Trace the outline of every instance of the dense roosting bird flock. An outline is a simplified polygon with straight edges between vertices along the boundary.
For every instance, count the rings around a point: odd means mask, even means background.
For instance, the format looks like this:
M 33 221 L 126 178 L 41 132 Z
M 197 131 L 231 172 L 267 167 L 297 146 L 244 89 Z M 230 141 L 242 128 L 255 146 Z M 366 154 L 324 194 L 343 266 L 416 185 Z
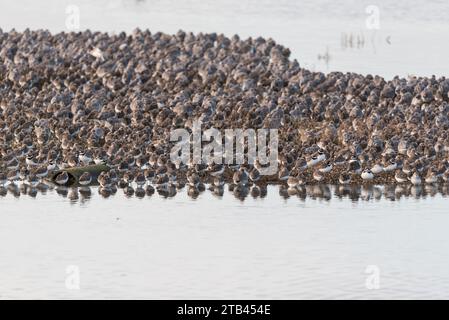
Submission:
M 194 34 L 180 31 L 174 35 L 137 30 L 128 35 L 124 33 L 112 35 L 98 32 L 60 33 L 54 35 L 47 31 L 4 32 L 0 31 L 0 186 L 22 180 L 31 185 L 36 185 L 54 170 L 95 163 L 105 163 L 112 169 L 93 180 L 88 172 L 81 177 L 79 183 L 85 185 L 98 182 L 104 189 L 114 186 L 165 187 L 184 182 L 195 188 L 206 182 L 220 188 L 226 181 L 241 186 L 271 182 L 280 182 L 292 188 L 311 183 L 329 183 L 338 184 L 367 183 L 434 184 L 449 179 L 449 141 L 448 136 L 449 80 L 444 78 L 424 77 L 395 78 L 388 81 L 379 76 L 334 72 L 327 74 L 302 69 L 298 62 L 289 58 L 291 52 L 271 39 L 227 37 L 221 34 Z M 236 165 L 172 163 L 169 156 L 172 145 L 169 141 L 170 132 L 176 128 L 191 129 L 194 120 L 201 120 L 203 128 L 227 129 L 232 128 L 274 128 L 279 130 L 278 172 L 272 176 L 261 176 L 258 162 Z M 67 184 L 67 174 L 63 172 L 54 179 L 57 184 Z

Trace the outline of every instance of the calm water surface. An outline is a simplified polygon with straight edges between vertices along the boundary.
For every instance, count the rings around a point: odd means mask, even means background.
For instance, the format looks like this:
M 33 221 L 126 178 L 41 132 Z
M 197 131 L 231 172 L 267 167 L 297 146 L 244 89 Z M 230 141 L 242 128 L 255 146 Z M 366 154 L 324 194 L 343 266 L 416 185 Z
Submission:
M 285 190 L 272 185 L 264 198 L 254 198 L 249 195 L 243 201 L 227 190 L 221 198 L 207 191 L 192 199 L 184 188 L 171 198 L 155 195 L 141 199 L 135 196 L 128 200 L 120 189 L 117 194 L 105 199 L 93 188 L 90 200 L 72 190 L 50 190 L 33 198 L 18 191 L 0 192 L 0 298 L 319 298 L 449 298 L 449 222 L 447 190 L 431 188 L 401 190 L 395 187 L 347 190 L 340 199 L 338 188 L 309 188 L 306 193 L 289 197 Z M 309 69 L 329 72 L 334 70 L 378 74 L 390 78 L 396 75 L 449 75 L 448 51 L 449 5 L 448 1 L 364 1 L 303 1 L 281 0 L 248 1 L 240 0 L 198 1 L 127 0 L 99 1 L 76 0 L 60 1 L 5 0 L 0 3 L 0 29 L 46 28 L 53 32 L 66 31 L 67 5 L 77 5 L 80 10 L 80 28 L 112 32 L 131 31 L 136 27 L 172 33 L 180 29 L 197 32 L 216 32 L 230 35 L 271 37 L 291 49 L 293 58 Z M 368 29 L 366 7 L 372 4 L 379 7 L 379 29 Z M 79 275 L 80 290 L 69 285 L 74 275 Z M 379 279 L 378 289 L 373 289 L 372 275 Z
M 0 198 L 1 213 L 0 236 L 0 298 L 263 298 L 449 298 L 449 240 L 447 230 L 449 223 L 447 186 L 415 188 L 386 187 L 342 189 L 324 186 L 309 187 L 302 193 L 289 196 L 287 190 L 270 185 L 264 198 L 247 196 L 242 200 L 226 189 L 222 197 L 217 197 L 207 190 L 194 199 L 188 196 L 186 188 L 179 190 L 175 197 L 165 198 L 160 195 L 127 198 L 121 189 L 105 200 L 94 187 L 89 198 L 78 193 L 77 200 L 73 190 L 50 190 L 33 198 L 25 194 L 8 192 Z M 71 275 L 72 265 L 79 271 L 80 289 L 67 289 L 66 282 Z M 379 274 L 379 288 L 370 290 L 370 275 L 374 265 Z
M 175 34 L 180 29 L 196 32 L 215 32 L 229 35 L 238 34 L 242 37 L 271 37 L 292 50 L 292 56 L 304 67 L 322 72 L 343 71 L 377 74 L 390 78 L 395 75 L 406 76 L 410 74 L 428 76 L 434 74 L 438 76 L 449 76 L 449 66 L 447 62 L 449 23 L 449 2 L 444 0 L 348 0 L 344 1 L 322 0 L 305 1 L 297 0 L 182 0 L 49 0 L 45 1 L 23 0 L 2 0 L 0 6 L 0 27 L 7 31 L 14 27 L 18 30 L 44 28 L 54 32 L 66 31 L 67 6 L 76 5 L 79 10 L 80 29 L 98 30 L 117 33 L 123 31 L 131 32 L 136 27 Z M 374 24 L 367 24 L 367 19 L 374 16 L 366 11 L 371 4 L 378 8 L 378 28 L 373 28 Z

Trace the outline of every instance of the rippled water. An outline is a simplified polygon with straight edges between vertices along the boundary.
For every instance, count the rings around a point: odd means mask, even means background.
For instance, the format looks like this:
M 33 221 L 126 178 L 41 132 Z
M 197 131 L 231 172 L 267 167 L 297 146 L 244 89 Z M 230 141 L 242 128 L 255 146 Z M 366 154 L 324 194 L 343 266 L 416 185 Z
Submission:
M 157 194 L 141 197 L 139 191 L 128 197 L 121 191 L 104 199 L 95 188 L 84 190 L 22 190 L 18 188 L 0 189 L 0 298 L 350 298 L 449 298 L 449 236 L 447 230 L 449 224 L 447 186 L 424 186 L 420 188 L 388 186 L 341 189 L 337 187 L 313 186 L 294 194 L 277 186 L 269 186 L 262 198 L 225 189 L 222 197 L 207 190 L 192 198 L 185 187 L 173 197 Z M 11 0 L 0 3 L 0 27 L 4 29 L 47 28 L 54 32 L 67 31 L 65 25 L 67 4 L 80 7 L 80 28 L 113 32 L 130 31 L 137 27 L 173 33 L 180 29 L 197 32 L 221 32 L 230 35 L 273 37 L 276 41 L 289 47 L 302 66 L 326 72 L 335 70 L 377 74 L 390 78 L 396 75 L 448 75 L 447 43 L 449 5 L 447 1 L 351 1 L 338 2 L 329 0 L 305 1 L 235 1 L 164 1 L 160 0 L 122 1 L 51 1 Z M 372 4 L 379 6 L 380 30 L 366 28 L 366 7 Z M 79 273 L 80 289 L 75 289 L 69 284 Z M 373 286 L 372 277 L 378 275 L 379 287 Z

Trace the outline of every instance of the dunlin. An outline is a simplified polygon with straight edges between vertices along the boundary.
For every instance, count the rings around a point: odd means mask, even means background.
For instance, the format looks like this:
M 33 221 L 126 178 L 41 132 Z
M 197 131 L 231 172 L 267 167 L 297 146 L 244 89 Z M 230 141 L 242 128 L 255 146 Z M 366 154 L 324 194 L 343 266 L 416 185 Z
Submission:
M 65 171 L 64 171 L 60 173 L 55 177 L 55 182 L 59 185 L 63 185 L 67 184 L 67 183 L 69 179 L 68 173 Z
M 78 181 L 80 185 L 85 186 L 89 185 L 92 181 L 92 177 L 90 173 L 89 172 L 85 172 L 79 177 Z

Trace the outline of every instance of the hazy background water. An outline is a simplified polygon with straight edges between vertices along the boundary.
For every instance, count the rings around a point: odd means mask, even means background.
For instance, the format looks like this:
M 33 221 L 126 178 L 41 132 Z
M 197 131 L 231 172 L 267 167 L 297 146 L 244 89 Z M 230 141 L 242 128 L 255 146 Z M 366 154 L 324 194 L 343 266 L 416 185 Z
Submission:
M 12 193 L 0 198 L 0 298 L 449 298 L 449 273 L 448 198 L 438 195 L 417 199 L 410 197 L 392 201 L 386 199 L 355 202 L 333 196 L 331 200 L 292 197 L 285 199 L 271 186 L 265 199 L 246 198 L 243 202 L 226 192 L 221 199 L 206 191 L 195 200 L 188 197 L 185 189 L 169 200 L 159 196 L 127 199 L 120 192 L 115 196 L 103 200 L 94 189 L 91 200 L 72 202 L 50 190 L 46 195 L 14 197 Z M 47 28 L 53 32 L 66 31 L 67 5 L 76 5 L 80 10 L 80 28 L 112 32 L 131 31 L 136 27 L 172 33 L 180 29 L 197 32 L 222 32 L 228 35 L 271 37 L 291 49 L 293 56 L 305 67 L 326 72 L 337 70 L 377 74 L 390 78 L 396 75 L 448 75 L 447 43 L 449 5 L 448 1 L 333 1 L 329 0 L 303 1 L 248 1 L 242 0 L 198 1 L 130 1 L 23 1 L 14 0 L 0 2 L 0 26 L 3 30 Z M 379 7 L 379 29 L 369 29 L 366 24 L 368 4 Z M 366 287 L 370 265 L 380 272 L 380 288 L 372 291 Z M 70 265 L 79 269 L 80 290 L 67 289 L 65 281 L 75 274 Z
M 297 59 L 303 67 L 319 71 L 347 71 L 376 74 L 391 78 L 395 75 L 406 76 L 410 74 L 428 76 L 433 74 L 440 76 L 449 74 L 449 65 L 447 61 L 449 25 L 449 2 L 445 0 L 351 0 L 342 1 L 324 0 L 305 1 L 283 0 L 217 0 L 213 1 L 195 0 L 93 0 L 49 0 L 45 1 L 23 0 L 2 0 L 0 6 L 0 27 L 7 31 L 14 27 L 18 30 L 44 28 L 55 32 L 66 31 L 67 7 L 73 5 L 79 8 L 80 28 L 112 32 L 131 31 L 136 27 L 175 34 L 180 29 L 196 32 L 215 32 L 229 35 L 238 34 L 242 37 L 271 37 L 292 50 L 292 57 Z M 378 29 L 372 24 L 367 24 L 367 19 L 374 14 L 366 12 L 370 5 L 378 8 Z

